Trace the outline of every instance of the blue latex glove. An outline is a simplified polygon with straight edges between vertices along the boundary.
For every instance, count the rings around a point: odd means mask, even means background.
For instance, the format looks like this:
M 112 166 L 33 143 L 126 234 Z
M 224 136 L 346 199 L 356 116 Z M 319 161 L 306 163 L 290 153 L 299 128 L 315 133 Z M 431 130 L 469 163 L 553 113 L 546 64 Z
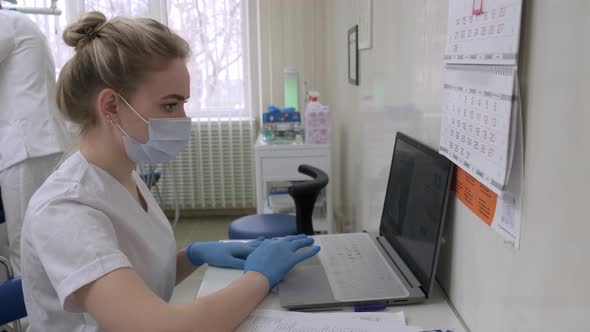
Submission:
M 320 250 L 320 246 L 314 246 L 306 250 L 299 252 L 296 250 L 312 245 L 315 239 L 302 234 L 287 236 L 278 240 L 266 240 L 255 249 L 247 258 L 244 268 L 245 271 L 255 271 L 264 275 L 269 280 L 270 290 L 298 263 L 315 255 Z
M 221 242 L 217 241 L 205 242 L 194 242 L 189 245 L 186 250 L 187 257 L 192 264 L 196 266 L 206 263 L 212 266 L 221 267 L 240 269 L 244 269 L 245 260 L 251 252 L 264 241 L 264 237 L 260 237 L 254 241 L 246 242 Z

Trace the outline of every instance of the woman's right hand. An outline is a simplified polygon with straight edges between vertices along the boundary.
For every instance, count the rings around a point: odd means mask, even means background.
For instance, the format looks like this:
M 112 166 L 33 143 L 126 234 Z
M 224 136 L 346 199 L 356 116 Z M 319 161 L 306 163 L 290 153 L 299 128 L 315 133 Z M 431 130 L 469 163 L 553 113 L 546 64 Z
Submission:
M 297 264 L 313 256 L 319 252 L 320 246 L 314 246 L 304 251 L 296 252 L 302 248 L 307 247 L 313 244 L 314 239 L 305 235 L 301 234 L 299 235 L 292 235 L 276 240 L 264 240 L 248 257 L 244 267 L 244 271 L 255 271 L 264 275 L 268 280 L 271 289 L 282 280 L 285 275 Z

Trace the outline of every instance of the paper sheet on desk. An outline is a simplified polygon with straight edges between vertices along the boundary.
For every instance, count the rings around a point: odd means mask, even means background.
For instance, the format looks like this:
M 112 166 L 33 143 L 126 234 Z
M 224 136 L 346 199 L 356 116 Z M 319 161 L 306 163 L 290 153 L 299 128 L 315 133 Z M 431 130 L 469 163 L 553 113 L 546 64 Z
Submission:
M 396 313 L 384 312 L 335 312 L 317 313 L 313 313 L 313 315 L 326 317 L 334 319 L 347 318 L 357 319 L 382 323 L 388 324 L 390 326 L 406 326 L 405 314 L 401 311 Z
M 317 314 L 269 310 L 256 310 L 235 330 L 239 332 L 346 332 L 417 332 L 421 330 L 413 327 L 401 326 L 395 326 L 382 322 L 369 321 L 355 318 L 344 318 L 334 315 Z

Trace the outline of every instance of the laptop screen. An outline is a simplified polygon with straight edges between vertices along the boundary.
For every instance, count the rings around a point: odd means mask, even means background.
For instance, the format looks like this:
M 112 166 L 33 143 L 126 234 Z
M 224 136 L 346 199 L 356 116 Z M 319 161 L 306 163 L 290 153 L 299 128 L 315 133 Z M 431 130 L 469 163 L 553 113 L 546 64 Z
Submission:
M 434 279 L 435 267 L 445 214 L 452 171 L 452 164 L 447 158 L 423 144 L 403 134 L 398 132 L 394 150 L 380 227 L 380 234 L 385 237 L 410 269 L 421 284 L 423 292 L 428 297 Z

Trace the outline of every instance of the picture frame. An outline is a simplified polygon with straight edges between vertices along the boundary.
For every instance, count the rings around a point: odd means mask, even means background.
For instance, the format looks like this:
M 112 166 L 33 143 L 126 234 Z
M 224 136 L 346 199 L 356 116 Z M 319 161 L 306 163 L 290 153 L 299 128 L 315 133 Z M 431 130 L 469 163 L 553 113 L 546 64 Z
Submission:
M 358 24 L 348 30 L 348 36 L 347 40 L 348 44 L 348 77 L 349 83 L 355 85 L 359 86 L 359 60 L 358 37 Z
M 358 22 L 359 28 L 358 35 L 359 43 L 359 50 L 370 49 L 372 48 L 372 26 L 373 4 L 373 0 L 357 0 L 359 9 L 359 18 Z

